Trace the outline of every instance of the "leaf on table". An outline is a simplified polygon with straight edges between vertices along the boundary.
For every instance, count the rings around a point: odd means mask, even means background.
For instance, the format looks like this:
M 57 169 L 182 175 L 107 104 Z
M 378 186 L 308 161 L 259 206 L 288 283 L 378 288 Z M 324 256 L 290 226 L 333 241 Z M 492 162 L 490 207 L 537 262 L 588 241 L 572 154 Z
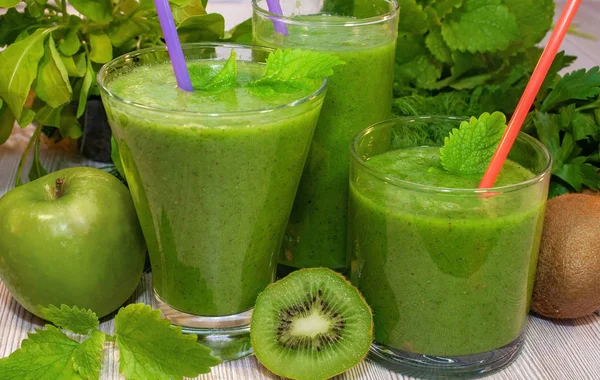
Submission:
M 113 50 L 111 41 L 110 37 L 106 34 L 101 32 L 90 33 L 90 43 L 91 49 L 89 58 L 92 62 L 101 63 L 106 63 L 113 59 Z
M 599 168 L 588 163 L 567 163 L 554 170 L 552 174 L 558 177 L 569 184 L 571 186 L 578 192 L 583 191 L 583 187 L 584 185 L 593 190 L 597 190 L 600 189 L 600 177 Z
M 87 104 L 87 100 L 89 91 L 91 86 L 94 79 L 94 71 L 90 60 L 87 64 L 86 72 L 84 77 L 81 83 L 81 87 L 79 91 L 78 104 L 77 112 L 76 113 L 76 117 L 79 118 L 84 114 Z
M 86 73 L 87 61 L 85 52 L 72 56 L 67 56 L 61 55 L 60 57 L 67 70 L 68 75 L 71 77 L 83 77 Z
M 69 0 L 69 4 L 85 17 L 93 21 L 100 23 L 109 23 L 112 19 L 112 13 L 113 9 L 112 0 L 96 0 L 92 1 L 88 0 Z
M 24 104 L 29 94 L 33 82 L 37 75 L 39 61 L 44 54 L 44 41 L 55 28 L 36 30 L 34 34 L 18 42 L 13 43 L 0 53 L 0 88 L 0 95 L 10 107 L 13 114 L 18 119 L 20 119 Z
M 542 103 L 541 108 L 541 112 L 547 112 L 564 102 L 578 100 L 586 100 L 600 94 L 600 67 L 597 66 L 589 70 L 581 69 L 567 74 L 560 79 L 553 87 Z
M 210 367 L 220 364 L 220 360 L 210 355 L 210 349 L 199 344 L 196 336 L 183 334 L 180 327 L 171 326 L 168 320 L 162 319 L 158 310 L 152 310 L 149 306 L 142 304 L 132 304 L 120 310 L 115 318 L 115 334 L 120 353 L 120 372 L 128 379 L 146 379 L 163 380 L 180 379 L 184 377 L 195 377 L 203 373 L 210 373 Z
M 418 4 L 416 0 L 399 0 L 398 3 L 401 10 L 401 17 L 399 17 L 398 30 L 399 33 L 407 33 L 424 34 L 428 29 L 429 25 L 428 16 L 424 11 L 422 5 Z
M 542 40 L 552 26 L 555 5 L 554 0 L 503 0 L 504 5 L 508 8 L 509 12 L 515 17 L 519 32 L 520 37 L 518 41 L 519 45 L 526 47 L 534 46 Z
M 54 108 L 58 107 L 72 100 L 72 89 L 70 84 L 67 70 L 57 50 L 52 35 L 47 40 L 44 50 L 44 55 L 40 61 L 38 67 L 38 73 L 33 87 L 36 95 L 50 106 Z
M 507 7 L 502 4 L 500 0 L 465 0 L 465 4 L 461 9 L 454 12 L 442 22 L 442 34 L 445 41 L 452 50 L 475 52 L 493 52 L 506 49 L 509 45 L 519 37 L 519 30 L 515 18 L 509 11 Z
M 83 341 L 73 354 L 73 366 L 76 372 L 85 379 L 98 379 L 100 370 L 102 365 L 102 360 L 103 346 L 107 335 L 98 330 L 93 330 L 90 337 Z
M 237 56 L 236 52 L 232 50 L 230 56 L 220 70 L 202 65 L 191 65 L 188 67 L 194 91 L 219 92 L 228 89 L 233 88 L 237 86 Z
M 81 380 L 87 380 L 91 377 L 84 376 L 75 366 L 81 366 L 78 350 L 81 344 L 69 338 L 57 328 L 51 325 L 46 325 L 44 330 L 36 329 L 36 333 L 28 333 L 28 339 L 22 340 L 21 347 L 9 356 L 0 360 L 0 378 L 4 380 L 51 380 L 58 379 Z M 96 373 L 101 369 L 98 365 Z M 90 378 L 98 379 L 97 375 Z M 93 372 L 87 369 L 86 373 Z
M 469 122 L 462 122 L 459 129 L 453 129 L 449 136 L 444 139 L 444 145 L 440 150 L 441 158 L 441 163 L 445 170 L 457 175 L 480 175 L 485 172 L 498 145 L 506 128 L 506 118 L 501 112 L 494 112 L 493 114 L 485 113 L 478 118 L 472 117 Z
M 76 306 L 72 307 L 62 304 L 60 308 L 50 304 L 47 308 L 41 308 L 41 316 L 45 319 L 60 327 L 72 332 L 85 335 L 98 328 L 99 324 L 97 315 L 91 310 L 80 308 Z

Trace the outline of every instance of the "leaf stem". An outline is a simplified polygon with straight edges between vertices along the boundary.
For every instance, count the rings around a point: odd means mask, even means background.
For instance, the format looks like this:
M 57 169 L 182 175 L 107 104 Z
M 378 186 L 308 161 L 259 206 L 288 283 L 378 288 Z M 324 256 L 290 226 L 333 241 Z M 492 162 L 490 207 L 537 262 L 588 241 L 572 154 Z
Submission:
M 15 183 L 15 188 L 23 184 L 21 178 L 24 167 L 28 156 L 31 149 L 39 138 L 43 125 L 39 123 L 28 144 L 25 150 L 22 155 L 20 160 Z
M 62 12 L 63 19 L 66 24 L 68 24 L 69 19 L 68 21 L 69 16 L 67 12 L 67 0 L 56 0 L 60 2 L 61 14 Z

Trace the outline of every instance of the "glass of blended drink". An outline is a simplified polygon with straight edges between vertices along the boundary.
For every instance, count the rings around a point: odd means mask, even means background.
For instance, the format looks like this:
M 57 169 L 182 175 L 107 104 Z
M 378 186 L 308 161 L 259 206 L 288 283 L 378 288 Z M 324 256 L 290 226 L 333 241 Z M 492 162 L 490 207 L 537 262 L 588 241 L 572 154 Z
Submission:
M 349 220 L 349 251 L 352 258 L 351 278 L 372 308 L 375 327 L 371 358 L 390 368 L 415 377 L 474 376 L 501 369 L 515 359 L 523 344 L 536 267 L 551 169 L 551 157 L 542 143 L 523 133 L 519 135 L 493 189 L 477 189 L 481 176 L 458 176 L 440 169 L 440 147 L 451 129 L 459 126 L 461 119 L 446 117 L 397 118 L 377 124 L 359 133 L 351 145 Z
M 214 353 L 224 359 L 234 359 L 250 354 L 249 327 L 251 312 L 258 293 L 274 280 L 278 252 L 325 95 L 326 82 L 319 81 L 314 88 L 260 98 L 239 87 L 211 94 L 200 91 L 186 92 L 178 89 L 166 48 L 153 48 L 122 56 L 105 65 L 99 73 L 98 78 L 105 107 L 149 251 L 156 301 L 164 316 L 187 332 L 198 334 L 200 342 L 212 348 Z M 241 45 L 211 44 L 187 44 L 183 48 L 190 72 L 220 69 L 233 50 L 237 55 L 237 80 L 241 85 L 257 79 L 264 73 L 264 60 L 271 49 Z
M 282 16 L 269 12 L 266 0 L 253 0 L 253 34 L 255 43 L 271 47 L 312 49 L 339 56 L 347 64 L 334 68 L 334 74 L 329 78 L 328 91 L 323 107 L 282 245 L 279 262 L 284 273 L 296 268 L 309 267 L 328 267 L 345 273 L 349 263 L 346 248 L 347 230 L 348 180 L 349 157 L 348 147 L 353 137 L 359 132 L 370 125 L 390 118 L 398 16 L 398 3 L 394 0 L 372 0 L 361 5 L 348 2 L 313 0 L 279 0 L 282 10 Z

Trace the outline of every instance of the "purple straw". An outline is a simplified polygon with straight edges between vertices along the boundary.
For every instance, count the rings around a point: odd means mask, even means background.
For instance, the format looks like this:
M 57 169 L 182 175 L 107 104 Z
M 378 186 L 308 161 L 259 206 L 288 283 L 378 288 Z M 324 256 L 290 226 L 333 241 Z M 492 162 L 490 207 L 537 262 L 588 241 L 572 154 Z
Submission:
M 154 0 L 155 6 L 166 43 L 168 52 L 170 57 L 177 83 L 179 88 L 189 92 L 193 91 L 192 85 L 184 56 L 170 8 L 168 0 Z
M 269 11 L 271 13 L 279 15 L 283 15 L 283 13 L 279 0 L 266 0 Z M 271 18 L 272 22 L 273 22 L 275 31 L 280 34 L 287 36 L 289 34 L 287 27 L 283 22 L 279 21 L 274 18 Z

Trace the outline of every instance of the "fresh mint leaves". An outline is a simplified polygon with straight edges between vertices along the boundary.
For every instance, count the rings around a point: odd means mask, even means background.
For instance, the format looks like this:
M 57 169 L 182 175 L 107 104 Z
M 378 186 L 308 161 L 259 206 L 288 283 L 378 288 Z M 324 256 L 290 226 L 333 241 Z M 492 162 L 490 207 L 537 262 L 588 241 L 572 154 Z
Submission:
M 59 329 L 51 325 L 46 325 L 44 330 L 36 329 L 36 333 L 29 333 L 28 338 L 22 341 L 21 347 L 6 358 L 0 359 L 0 378 L 6 380 L 66 379 L 83 380 L 89 378 L 83 376 L 81 371 L 87 374 L 92 374 L 91 379 L 98 379 L 100 366 L 90 367 L 90 361 L 78 363 L 76 370 L 75 358 L 80 357 L 89 349 L 89 344 L 82 348 L 81 344 L 69 338 Z
M 268 96 L 278 93 L 286 93 L 311 89 L 325 78 L 333 74 L 334 67 L 344 64 L 337 56 L 318 52 L 298 49 L 289 49 L 283 50 L 279 49 L 269 54 L 266 61 L 265 72 L 262 77 L 245 85 L 246 90 L 252 94 L 259 96 Z M 194 90 L 208 92 L 218 92 L 239 86 L 236 79 L 237 74 L 236 53 L 233 51 L 221 70 L 205 65 L 190 65 L 188 69 Z
M 210 373 L 210 367 L 220 364 L 220 360 L 210 355 L 210 349 L 196 343 L 197 337 L 193 335 L 184 335 L 180 327 L 171 327 L 169 321 L 161 318 L 159 310 L 152 310 L 149 306 L 142 304 L 135 304 L 121 310 L 115 319 L 116 341 L 120 351 L 120 372 L 128 379 L 149 379 L 162 380 L 179 379 L 183 377 L 194 377 L 202 373 Z
M 14 380 L 63 379 L 85 380 L 98 379 L 101 368 L 103 348 L 105 340 L 115 341 L 120 351 L 120 372 L 127 380 L 148 379 L 165 380 L 191 377 L 210 372 L 210 368 L 220 363 L 219 359 L 210 355 L 210 350 L 196 342 L 197 336 L 183 334 L 180 327 L 173 327 L 167 320 L 160 318 L 160 312 L 142 304 L 133 304 L 120 309 L 115 319 L 115 336 L 109 336 L 98 329 L 98 319 L 92 311 L 64 305 L 60 307 L 51 306 L 43 310 L 44 317 L 64 329 L 84 336 L 82 343 L 70 338 L 56 326 L 46 325 L 44 330 L 37 329 L 35 333 L 29 333 L 28 338 L 23 341 L 20 348 L 7 357 L 0 360 L 0 379 Z
M 334 55 L 307 50 L 295 49 L 289 49 L 283 50 L 280 49 L 270 54 L 266 62 L 265 74 L 258 80 L 251 82 L 247 88 L 250 93 L 260 96 L 267 96 L 277 93 L 284 93 L 296 91 L 302 89 L 308 89 L 314 86 L 316 81 L 321 81 L 325 78 L 333 74 L 333 69 L 337 66 L 345 64 L 341 59 Z
M 228 89 L 233 88 L 237 86 L 237 82 L 236 78 L 237 74 L 237 56 L 236 52 L 232 50 L 231 55 L 220 70 L 204 65 L 190 65 L 188 68 L 194 91 L 219 92 Z
M 453 129 L 450 134 L 444 141 L 444 146 L 440 149 L 441 157 L 440 157 L 443 168 L 449 172 L 458 175 L 480 175 L 484 174 L 499 143 L 506 128 L 506 118 L 501 112 L 496 112 L 492 114 L 484 113 L 478 118 L 472 117 L 469 121 L 462 122 L 459 129 Z

